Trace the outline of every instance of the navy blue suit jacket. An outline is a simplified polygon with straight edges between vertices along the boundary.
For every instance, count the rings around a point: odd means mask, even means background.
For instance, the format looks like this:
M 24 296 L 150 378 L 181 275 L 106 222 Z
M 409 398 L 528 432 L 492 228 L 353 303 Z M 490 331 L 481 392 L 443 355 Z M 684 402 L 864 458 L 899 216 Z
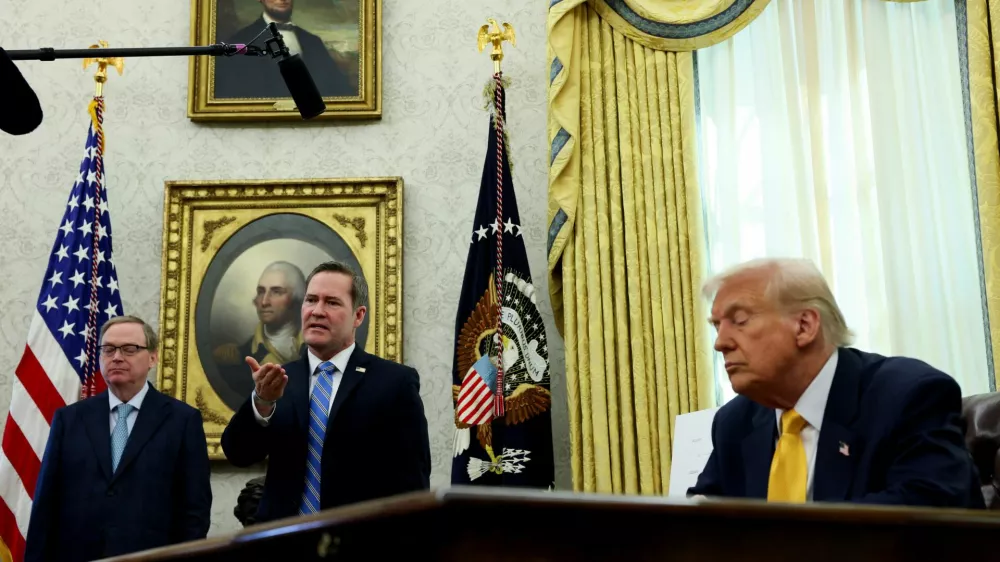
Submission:
M 841 347 L 817 445 L 813 481 L 813 501 L 848 502 L 897 505 L 984 508 L 984 502 L 978 483 L 978 475 L 964 441 L 961 413 L 961 393 L 958 385 L 951 377 L 918 360 L 900 357 L 886 357 Z M 688 495 L 758 498 L 767 498 L 769 474 L 777 437 L 776 412 L 739 395 L 718 411 L 713 422 L 712 435 L 714 449 L 695 486 L 688 490 Z
M 129 553 L 206 537 L 209 528 L 212 496 L 206 440 L 199 411 L 150 387 L 138 413 L 116 472 L 111 471 L 110 422 L 109 396 L 107 392 L 59 409 L 54 416 L 36 487 L 27 537 L 25 561 L 82 561 Z
M 419 393 L 419 378 L 415 369 L 368 354 L 358 347 L 352 353 L 330 411 L 322 455 L 320 502 L 322 509 L 429 488 L 430 460 L 427 423 Z M 229 461 L 240 468 L 269 459 L 263 494 L 257 516 L 259 522 L 297 515 L 305 485 L 310 373 L 307 355 L 284 366 L 289 381 L 267 426 L 257 423 L 250 397 L 232 417 L 222 436 L 222 447 Z

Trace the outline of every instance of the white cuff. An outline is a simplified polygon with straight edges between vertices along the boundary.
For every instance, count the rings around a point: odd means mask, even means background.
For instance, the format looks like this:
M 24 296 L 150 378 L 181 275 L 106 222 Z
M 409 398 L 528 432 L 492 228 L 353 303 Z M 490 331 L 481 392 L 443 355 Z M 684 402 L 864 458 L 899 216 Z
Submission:
M 276 409 L 276 403 L 274 406 L 270 414 L 266 417 L 261 415 L 256 407 L 256 401 L 255 397 L 252 392 L 251 400 L 252 408 L 254 412 L 255 418 L 259 425 L 264 426 L 264 427 L 268 426 L 270 420 L 273 416 Z

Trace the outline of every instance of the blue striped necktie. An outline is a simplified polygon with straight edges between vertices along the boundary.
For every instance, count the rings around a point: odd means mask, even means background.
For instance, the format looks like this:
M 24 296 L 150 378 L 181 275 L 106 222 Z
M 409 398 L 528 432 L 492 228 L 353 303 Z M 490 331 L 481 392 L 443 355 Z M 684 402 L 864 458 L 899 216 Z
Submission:
M 337 367 L 328 361 L 318 365 L 319 372 L 310 396 L 305 485 L 299 512 L 304 515 L 315 513 L 320 510 L 321 466 L 323 448 L 328 419 L 333 375 Z
M 122 403 L 115 407 L 118 417 L 111 436 L 112 464 L 112 472 L 116 471 L 128 439 L 129 435 L 127 424 L 127 419 L 134 407 L 132 404 Z

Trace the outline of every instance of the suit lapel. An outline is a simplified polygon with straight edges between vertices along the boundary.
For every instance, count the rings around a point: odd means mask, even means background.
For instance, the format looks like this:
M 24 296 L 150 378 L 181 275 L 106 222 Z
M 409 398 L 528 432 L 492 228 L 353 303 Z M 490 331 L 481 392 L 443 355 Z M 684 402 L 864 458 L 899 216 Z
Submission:
M 169 416 L 169 400 L 150 385 L 137 416 L 135 423 L 128 439 L 117 469 L 112 480 L 122 474 L 145 446 L 157 430 Z
M 357 345 L 351 356 L 336 394 L 328 417 L 327 428 L 331 425 L 342 406 L 363 378 L 369 361 L 369 356 Z
M 767 498 L 770 467 L 774 453 L 777 424 L 774 410 L 754 404 L 758 411 L 753 417 L 753 431 L 742 441 L 742 449 L 744 465 L 746 498 Z
M 308 356 L 304 350 L 300 359 L 290 365 L 286 371 L 289 379 L 286 391 L 293 407 L 298 426 L 308 428 L 309 397 L 310 373 Z
M 851 428 L 857 413 L 859 395 L 860 373 L 861 364 L 859 359 L 847 349 L 839 349 L 838 363 L 826 405 L 816 453 L 813 489 L 813 499 L 817 501 L 841 501 L 847 499 L 855 471 L 857 459 L 861 456 L 864 445 Z
M 112 477 L 110 439 L 110 404 L 107 390 L 87 403 L 83 413 L 85 429 L 105 478 L 110 481 Z

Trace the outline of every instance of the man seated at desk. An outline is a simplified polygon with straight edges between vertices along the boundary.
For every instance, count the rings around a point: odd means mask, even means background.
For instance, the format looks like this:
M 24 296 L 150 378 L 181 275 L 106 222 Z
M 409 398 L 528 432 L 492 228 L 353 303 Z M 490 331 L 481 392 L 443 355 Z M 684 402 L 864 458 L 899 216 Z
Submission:
M 827 284 L 818 269 L 808 260 L 770 259 L 745 263 L 706 282 L 704 293 L 714 298 L 710 320 L 717 332 L 715 349 L 723 354 L 726 369 L 737 397 L 717 411 L 712 428 L 713 452 L 689 495 L 759 498 L 780 502 L 828 501 L 917 506 L 984 508 L 975 465 L 965 445 L 960 418 L 962 393 L 953 378 L 923 362 L 906 357 L 885 357 L 849 348 L 851 334 Z

